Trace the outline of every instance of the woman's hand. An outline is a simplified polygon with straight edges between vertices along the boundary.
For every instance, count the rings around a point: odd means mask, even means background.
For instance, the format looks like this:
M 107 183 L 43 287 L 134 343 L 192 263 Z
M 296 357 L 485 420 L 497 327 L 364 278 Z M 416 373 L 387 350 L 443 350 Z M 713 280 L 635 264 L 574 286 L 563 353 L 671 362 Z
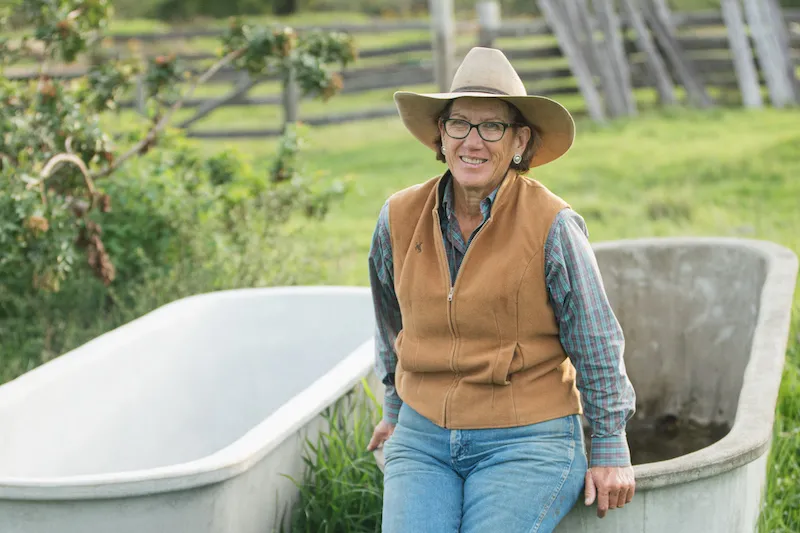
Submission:
M 635 490 L 634 469 L 629 465 L 628 467 L 593 467 L 587 471 L 585 479 L 585 504 L 589 507 L 597 498 L 597 516 L 603 518 L 609 509 L 621 508 L 632 500 Z
M 394 433 L 395 425 L 389 423 L 382 419 L 376 426 L 371 439 L 366 450 L 371 452 L 380 446 Z

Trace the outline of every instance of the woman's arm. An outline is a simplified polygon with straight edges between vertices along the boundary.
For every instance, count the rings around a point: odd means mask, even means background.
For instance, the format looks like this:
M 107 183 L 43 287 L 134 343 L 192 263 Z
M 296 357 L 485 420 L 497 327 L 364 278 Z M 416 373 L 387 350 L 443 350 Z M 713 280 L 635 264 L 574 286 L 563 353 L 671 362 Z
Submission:
M 560 330 L 561 342 L 577 371 L 577 386 L 580 392 L 586 416 L 591 426 L 591 454 L 585 481 L 585 505 L 592 505 L 596 500 L 598 517 L 603 518 L 609 509 L 621 508 L 632 500 L 635 492 L 635 480 L 625 433 L 626 424 L 635 411 L 635 393 L 626 373 L 623 356 L 624 350 L 624 335 L 607 298 L 594 254 L 588 240 L 588 234 L 583 219 L 570 209 L 565 209 L 556 217 L 545 247 L 545 272 L 548 290 Z
M 549 292 L 560 332 L 561 342 L 577 371 L 577 386 L 581 394 L 585 415 L 590 424 L 592 433 L 590 467 L 623 467 L 631 464 L 625 432 L 626 424 L 635 411 L 635 393 L 626 373 L 623 355 L 625 342 L 621 327 L 608 301 L 583 219 L 570 208 L 559 213 L 551 229 L 545 249 L 545 273 Z
M 375 344 L 375 372 L 385 386 L 385 392 L 383 406 L 383 420 L 393 425 L 397 423 L 397 417 L 402 403 L 394 387 L 394 377 L 397 360 L 394 348 L 394 343 L 398 333 L 402 327 L 401 313 L 394 288 L 393 269 L 393 259 L 389 229 L 388 202 L 381 209 L 373 236 L 369 257 L 369 274 L 376 321 Z

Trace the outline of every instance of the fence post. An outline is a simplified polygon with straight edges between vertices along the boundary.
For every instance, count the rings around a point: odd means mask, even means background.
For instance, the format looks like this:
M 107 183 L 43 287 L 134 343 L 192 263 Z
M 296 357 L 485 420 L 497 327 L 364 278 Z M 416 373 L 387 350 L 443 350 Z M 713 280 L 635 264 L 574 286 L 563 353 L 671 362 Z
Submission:
M 742 18 L 742 11 L 738 0 L 722 0 L 721 5 L 723 19 L 727 28 L 727 32 L 734 63 L 734 67 L 744 106 L 750 108 L 759 108 L 763 106 L 760 86 L 746 30 Z
M 778 0 L 767 0 L 767 10 L 771 15 L 781 54 L 781 58 L 784 64 L 788 81 L 793 97 L 795 103 L 800 103 L 800 84 L 792 58 L 792 48 L 788 26 L 784 18 L 781 6 Z
M 492 47 L 493 43 L 501 24 L 501 9 L 498 0 L 479 0 L 476 5 L 476 11 L 478 19 L 479 31 L 478 45 L 484 47 Z
M 601 123 L 606 121 L 606 115 L 601 97 L 594 83 L 593 77 L 587 60 L 583 55 L 580 45 L 573 35 L 562 0 L 538 0 L 538 4 L 542 13 L 556 36 L 560 47 L 567 58 L 571 69 L 577 80 L 580 91 L 585 101 L 591 119 Z
M 782 107 L 792 104 L 794 99 L 793 95 L 794 89 L 785 68 L 786 63 L 780 45 L 780 36 L 776 35 L 773 23 L 774 15 L 768 5 L 761 1 L 755 0 L 744 0 L 746 17 L 752 34 L 758 59 L 764 75 L 772 104 L 776 107 Z
M 614 2 L 610 0 L 594 0 L 595 8 L 600 27 L 605 34 L 605 40 L 606 52 L 609 56 L 612 70 L 612 75 L 616 78 L 621 97 L 623 113 L 630 115 L 637 115 L 637 106 L 633 90 L 630 68 L 625 52 L 623 38 L 623 30 L 621 26 L 620 19 L 615 9 Z
M 699 74 L 694 67 L 691 61 L 682 48 L 675 35 L 663 21 L 648 2 L 644 1 L 642 5 L 646 19 L 649 19 L 656 40 L 659 44 L 675 70 L 676 75 L 681 81 L 690 100 L 697 106 L 701 108 L 707 108 L 714 105 Z
M 284 118 L 283 131 L 285 132 L 288 125 L 298 121 L 299 96 L 299 92 L 296 80 L 296 71 L 291 65 L 285 69 L 283 78 L 282 97 L 283 112 Z
M 455 58 L 455 30 L 453 0 L 429 0 L 429 10 L 431 17 L 431 27 L 433 42 L 433 50 L 435 61 L 434 67 L 435 81 L 440 92 L 445 92 L 449 91 L 454 72 Z
M 655 84 L 661 103 L 667 105 L 675 105 L 677 101 L 673 84 L 665 63 L 659 54 L 635 0 L 622 0 L 622 5 L 627 12 L 631 25 L 636 33 L 638 46 L 647 58 L 647 65 Z

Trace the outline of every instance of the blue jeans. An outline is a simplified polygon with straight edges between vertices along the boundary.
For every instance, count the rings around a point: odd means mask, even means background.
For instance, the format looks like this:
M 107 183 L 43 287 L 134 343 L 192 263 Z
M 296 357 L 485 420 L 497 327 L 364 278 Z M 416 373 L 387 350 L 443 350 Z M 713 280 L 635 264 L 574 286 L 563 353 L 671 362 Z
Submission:
M 525 426 L 497 429 L 450 430 L 439 427 L 403 403 L 394 433 L 384 444 L 385 462 L 382 533 L 550 533 L 575 504 L 582 492 L 587 464 L 579 415 L 574 415 Z

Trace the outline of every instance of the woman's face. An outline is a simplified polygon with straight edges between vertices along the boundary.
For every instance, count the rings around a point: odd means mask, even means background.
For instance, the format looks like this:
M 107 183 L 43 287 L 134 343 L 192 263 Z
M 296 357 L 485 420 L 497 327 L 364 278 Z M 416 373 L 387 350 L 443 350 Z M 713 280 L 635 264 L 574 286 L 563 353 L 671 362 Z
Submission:
M 464 139 L 452 138 L 447 132 L 443 121 L 439 126 L 447 164 L 456 181 L 464 188 L 484 191 L 493 189 L 505 176 L 515 154 L 522 155 L 529 139 L 530 132 L 528 128 L 515 128 L 508 127 L 500 140 L 493 142 L 487 141 L 479 135 L 477 128 L 472 128 Z M 512 111 L 508 104 L 498 99 L 478 98 L 465 98 L 457 98 L 453 103 L 449 119 L 460 119 L 473 124 L 484 122 L 512 123 Z M 450 130 L 463 129 L 463 124 L 450 124 Z M 487 128 L 484 136 L 491 139 L 491 128 Z

